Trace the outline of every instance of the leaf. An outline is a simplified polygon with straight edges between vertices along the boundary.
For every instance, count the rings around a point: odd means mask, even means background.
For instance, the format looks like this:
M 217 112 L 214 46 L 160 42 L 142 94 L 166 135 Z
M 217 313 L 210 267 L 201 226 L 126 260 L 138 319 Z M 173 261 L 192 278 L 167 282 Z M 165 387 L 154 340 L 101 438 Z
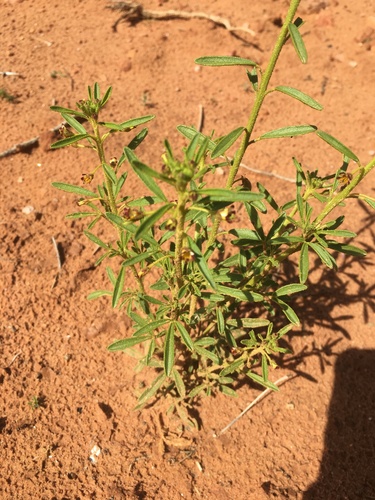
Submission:
M 148 122 L 155 118 L 155 115 L 146 115 L 144 116 L 128 120 L 120 124 L 123 129 L 131 128 L 130 129 L 138 126 Z
M 164 349 L 164 368 L 165 374 L 169 377 L 173 368 L 174 364 L 174 334 L 173 323 L 170 323 L 166 336 L 165 340 Z
M 225 385 L 221 385 L 220 387 L 220 391 L 224 394 L 228 396 L 234 397 L 238 397 L 238 395 L 235 390 Z
M 77 120 L 73 117 L 65 113 L 61 113 L 62 118 L 73 128 L 80 134 L 87 134 L 87 132 L 83 125 Z
M 221 307 L 216 307 L 216 317 L 217 327 L 219 334 L 223 335 L 225 331 L 225 320 L 222 311 Z
M 172 203 L 167 203 L 155 211 L 155 212 L 144 219 L 136 231 L 134 236 L 136 241 L 137 240 L 142 237 L 148 230 L 151 227 L 167 212 L 175 205 Z
M 220 376 L 225 376 L 227 375 L 235 372 L 241 370 L 245 363 L 245 361 L 241 358 L 233 362 L 228 366 L 225 368 L 220 372 Z
M 358 197 L 358 199 L 362 200 L 368 204 L 371 208 L 375 209 L 375 199 L 367 196 L 363 194 L 359 194 Z
M 263 300 L 263 296 L 261 294 L 254 292 L 237 290 L 236 288 L 232 288 L 221 285 L 217 285 L 217 290 L 221 293 L 237 299 L 241 301 L 250 302 L 258 302 Z
M 295 24 L 291 23 L 289 23 L 288 28 L 289 33 L 291 37 L 293 45 L 299 58 L 303 64 L 306 64 L 308 59 L 306 48 L 304 42 L 300 33 L 299 30 Z
M 180 397 L 184 399 L 186 396 L 186 390 L 185 385 L 181 376 L 177 369 L 173 369 L 172 372 L 172 378 L 174 379 L 178 393 L 179 393 Z
M 360 248 L 356 246 L 352 245 L 342 244 L 337 242 L 329 241 L 328 244 L 329 248 L 339 252 L 357 257 L 363 257 L 367 255 L 367 252 Z
M 295 325 L 300 325 L 300 322 L 298 317 L 294 310 L 286 303 L 280 299 L 278 298 L 277 297 L 276 303 L 278 304 L 289 321 Z
M 318 110 L 322 110 L 323 106 L 321 105 L 315 100 L 311 97 L 304 93 L 292 87 L 284 86 L 277 86 L 274 90 L 281 92 L 294 98 L 314 109 Z
M 54 143 L 49 147 L 52 149 L 56 149 L 68 146 L 83 139 L 90 137 L 90 135 L 86 133 L 84 134 L 77 134 L 70 137 L 65 138 Z
M 98 216 L 98 213 L 94 212 L 78 212 L 70 214 L 69 214 L 64 218 L 71 219 L 76 219 L 88 217 L 93 216 Z
M 70 192 L 76 194 L 84 196 L 94 197 L 98 196 L 93 192 L 79 186 L 76 186 L 69 184 L 57 182 L 52 182 L 52 186 L 58 189 L 66 192 Z
M 114 186 L 116 186 L 117 182 L 117 178 L 115 173 L 112 167 L 111 167 L 105 163 L 104 162 L 102 166 L 106 175 L 111 181 Z
M 234 143 L 239 137 L 245 129 L 244 127 L 240 127 L 232 131 L 220 140 L 212 152 L 211 157 L 213 159 L 223 155 Z
M 299 260 L 299 275 L 300 281 L 301 283 L 305 283 L 307 279 L 309 270 L 308 248 L 308 245 L 305 241 L 302 245 Z
M 329 268 L 332 269 L 334 268 L 336 263 L 334 259 L 327 250 L 317 243 L 313 242 L 308 242 L 308 244 L 315 252 L 320 258 L 323 263 Z
M 347 157 L 351 159 L 357 163 L 359 163 L 359 159 L 358 158 L 352 151 L 339 141 L 335 138 L 329 134 L 321 130 L 316 130 L 316 134 L 322 139 L 335 149 Z
M 103 97 L 100 102 L 100 107 L 102 108 L 106 104 L 110 97 L 112 92 L 112 87 L 110 86 L 105 93 Z
M 292 137 L 296 136 L 303 135 L 317 131 L 317 127 L 310 125 L 299 125 L 295 126 L 292 126 L 280 128 L 266 133 L 260 136 L 259 139 L 281 138 L 284 137 Z
M 142 335 L 146 333 L 152 332 L 162 326 L 171 321 L 170 320 L 169 318 L 164 318 L 166 319 L 161 319 L 152 321 L 143 326 L 138 330 L 134 333 L 134 336 Z
M 220 365 L 221 363 L 221 361 L 219 357 L 214 353 L 204 348 L 199 346 L 200 345 L 195 345 L 195 349 L 198 354 L 209 359 L 215 363 L 216 365 Z
M 96 81 L 94 84 L 94 99 L 98 101 L 99 101 L 100 97 L 100 88 L 98 83 Z
M 194 344 L 196 346 L 205 347 L 214 345 L 218 342 L 217 341 L 215 338 L 211 337 L 202 337 L 195 341 Z
M 204 56 L 206 57 L 201 57 L 195 60 L 195 63 L 200 65 L 207 66 L 236 66 L 238 65 L 243 66 L 257 66 L 257 63 L 251 60 L 238 57 L 230 56 Z
M 238 328 L 259 328 L 268 326 L 270 323 L 270 321 L 266 319 L 258 318 L 240 318 L 236 319 L 231 319 L 226 322 L 228 325 L 237 327 Z
M 190 249 L 194 252 L 196 259 L 196 263 L 199 269 L 203 276 L 212 288 L 216 291 L 216 284 L 214 280 L 211 272 L 204 257 L 201 252 L 199 248 L 191 237 L 187 234 Z
M 181 336 L 181 338 L 185 345 L 192 351 L 194 350 L 194 345 L 192 340 L 188 332 L 182 323 L 181 323 L 177 321 L 174 323 Z
M 107 250 L 110 248 L 107 244 L 106 244 L 99 238 L 97 236 L 86 230 L 83 231 L 87 238 L 89 239 L 97 245 Z
M 151 176 L 149 175 L 148 171 L 148 167 L 142 163 L 136 161 L 132 163 L 132 167 L 135 172 L 142 181 L 150 190 L 152 192 L 162 200 L 167 202 L 167 199 L 161 189 Z
M 267 388 L 271 389 L 275 391 L 279 391 L 279 388 L 274 384 L 268 380 L 265 380 L 264 378 L 257 374 L 249 371 L 248 373 L 247 371 L 247 376 L 259 384 Z
M 142 171 L 142 173 L 145 177 L 147 175 L 161 180 L 173 185 L 175 184 L 175 181 L 154 170 L 153 169 L 137 160 L 129 160 L 131 163 L 133 168 L 135 167 L 139 167 L 139 171 Z M 127 148 L 124 148 L 124 152 L 126 155 L 127 151 Z
M 112 298 L 112 308 L 115 308 L 117 305 L 121 296 L 123 288 L 125 276 L 125 270 L 124 266 L 121 266 L 115 285 Z
M 127 147 L 132 150 L 136 149 L 143 141 L 146 137 L 148 134 L 148 129 L 146 128 L 144 128 L 130 141 Z
M 211 140 L 203 134 L 199 132 L 193 127 L 191 127 L 183 125 L 179 125 L 178 127 L 177 125 L 177 130 L 184 136 L 190 140 L 192 140 L 198 133 L 199 140 L 199 144 L 201 144 L 208 139 L 208 143 L 207 148 L 212 151 L 216 146 L 215 142 Z
M 150 335 L 143 335 L 145 336 L 130 337 L 132 338 L 123 339 L 115 342 L 109 345 L 107 348 L 110 352 L 121 351 L 146 341 L 150 339 Z
M 202 189 L 197 191 L 198 194 L 202 196 L 208 196 L 210 199 L 210 201 L 224 201 L 233 203 L 236 202 L 250 202 L 264 198 L 264 194 L 247 191 L 232 191 L 228 189 L 218 188 L 214 188 L 210 189 Z
M 289 295 L 303 291 L 307 289 L 307 285 L 301 284 L 295 283 L 297 284 L 291 284 L 285 285 L 281 287 L 275 291 L 275 295 L 278 297 Z
M 86 118 L 85 114 L 79 111 L 68 108 L 63 107 L 59 106 L 52 106 L 49 108 L 53 111 L 59 112 L 60 114 L 65 113 L 69 113 L 67 114 L 78 116 L 82 118 Z
M 97 290 L 93 292 L 92 292 L 87 296 L 87 300 L 93 300 L 99 298 L 103 296 L 111 296 L 113 292 L 106 290 Z
M 139 254 L 124 261 L 123 266 L 125 267 L 132 266 L 149 258 L 152 257 L 153 253 L 149 252 L 146 252 Z
M 138 400 L 138 405 L 134 408 L 137 409 L 141 409 L 144 404 L 150 399 L 154 396 L 164 383 L 165 382 L 167 378 L 164 372 L 162 372 L 154 381 L 150 387 L 144 391 Z

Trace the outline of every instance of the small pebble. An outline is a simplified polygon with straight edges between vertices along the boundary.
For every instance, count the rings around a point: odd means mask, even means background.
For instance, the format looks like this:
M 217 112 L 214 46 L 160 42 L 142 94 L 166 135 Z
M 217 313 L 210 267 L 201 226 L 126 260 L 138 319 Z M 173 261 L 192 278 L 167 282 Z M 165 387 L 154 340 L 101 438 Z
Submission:
M 22 212 L 23 213 L 27 215 L 31 214 L 34 210 L 34 207 L 30 205 L 26 205 L 28 206 L 23 207 Z

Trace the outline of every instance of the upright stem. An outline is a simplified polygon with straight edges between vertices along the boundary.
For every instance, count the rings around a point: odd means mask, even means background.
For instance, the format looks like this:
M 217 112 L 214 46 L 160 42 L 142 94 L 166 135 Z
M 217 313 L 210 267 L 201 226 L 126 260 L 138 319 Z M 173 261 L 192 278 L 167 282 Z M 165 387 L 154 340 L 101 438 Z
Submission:
M 183 193 L 182 191 L 178 193 L 178 199 L 176 211 L 177 211 L 177 221 L 175 245 L 175 262 L 177 282 L 176 283 L 176 291 L 183 285 L 182 259 L 181 252 L 183 243 L 185 222 L 186 210 L 185 206 L 188 198 L 188 193 L 184 191 Z
M 288 36 L 288 25 L 293 22 L 294 17 L 301 0 L 291 0 L 288 12 L 274 47 L 267 67 L 261 78 L 261 83 L 257 92 L 254 104 L 249 117 L 240 146 L 236 153 L 231 167 L 229 173 L 226 185 L 226 189 L 231 189 L 247 148 L 249 144 L 252 133 L 262 105 L 266 95 L 269 83 L 287 36 Z M 216 239 L 220 218 L 217 216 L 214 222 L 208 242 L 208 246 L 212 245 Z

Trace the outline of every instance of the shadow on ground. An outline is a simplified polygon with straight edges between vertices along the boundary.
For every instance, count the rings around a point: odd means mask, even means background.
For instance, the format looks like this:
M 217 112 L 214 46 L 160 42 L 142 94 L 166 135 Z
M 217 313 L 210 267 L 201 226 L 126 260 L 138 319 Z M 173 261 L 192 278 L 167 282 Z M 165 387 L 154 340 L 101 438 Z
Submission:
M 375 350 L 362 350 L 350 349 L 338 356 L 335 367 L 335 380 L 332 397 L 328 414 L 328 421 L 325 433 L 325 446 L 322 458 L 319 479 L 304 493 L 303 500 L 332 499 L 365 500 L 375 499 Z

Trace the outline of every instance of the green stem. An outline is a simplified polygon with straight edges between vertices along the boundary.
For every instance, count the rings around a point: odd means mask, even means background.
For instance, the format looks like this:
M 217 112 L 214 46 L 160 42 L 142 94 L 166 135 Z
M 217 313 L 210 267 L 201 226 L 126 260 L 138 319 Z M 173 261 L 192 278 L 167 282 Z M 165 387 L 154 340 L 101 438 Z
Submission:
M 284 44 L 288 34 L 288 25 L 293 22 L 294 17 L 301 0 L 291 0 L 289 8 L 284 22 L 270 57 L 267 67 L 261 78 L 261 83 L 257 92 L 255 101 L 248 120 L 240 146 L 236 153 L 231 167 L 229 173 L 226 185 L 226 189 L 231 189 L 243 158 L 251 139 L 251 135 L 255 126 L 261 107 L 266 96 L 269 83 Z M 208 242 L 208 246 L 212 245 L 216 238 L 220 221 L 220 217 L 216 216 Z
M 96 120 L 92 119 L 91 122 L 95 137 L 95 141 L 97 146 L 97 150 L 100 161 L 102 165 L 106 163 L 105 155 L 104 151 L 102 138 L 101 138 L 98 124 Z M 106 185 L 108 194 L 108 198 L 110 209 L 112 213 L 117 215 L 118 212 L 113 191 L 113 188 L 111 180 L 108 176 L 104 170 L 104 172 Z
M 367 175 L 368 175 L 375 166 L 375 157 L 364 167 L 360 168 L 359 172 L 346 187 L 339 192 L 335 197 L 330 200 L 320 214 L 316 218 L 313 225 L 317 226 L 327 217 L 332 210 L 333 210 L 348 197 L 355 188 L 363 179 Z
M 177 225 L 175 235 L 176 235 L 175 246 L 175 260 L 176 276 L 177 280 L 176 283 L 175 296 L 183 284 L 182 261 L 181 251 L 182 249 L 185 232 L 185 222 L 186 210 L 185 206 L 189 195 L 187 192 L 182 191 L 178 193 L 178 200 L 176 210 Z

